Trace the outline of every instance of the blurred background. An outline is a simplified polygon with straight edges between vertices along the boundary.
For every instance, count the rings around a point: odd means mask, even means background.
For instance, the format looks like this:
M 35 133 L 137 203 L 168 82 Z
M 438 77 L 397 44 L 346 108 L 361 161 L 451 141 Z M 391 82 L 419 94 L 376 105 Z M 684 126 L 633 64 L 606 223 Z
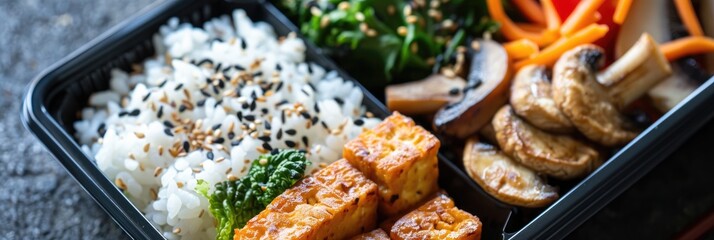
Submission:
M 23 127 L 19 117 L 22 95 L 27 84 L 44 69 L 118 23 L 150 4 L 151 0 L 94 1 L 90 0 L 45 1 L 35 0 L 2 0 L 0 4 L 0 105 L 3 109 L 0 113 L 0 206 L 0 239 L 124 239 L 128 238 L 111 219 L 43 148 L 41 144 Z M 634 238 L 657 239 L 674 237 L 686 228 L 711 212 L 714 206 L 713 179 L 710 172 L 714 169 L 714 160 L 710 151 L 714 138 L 714 122 L 710 122 L 664 162 L 568 237 L 577 239 L 616 238 Z M 714 240 L 714 233 L 707 236 Z

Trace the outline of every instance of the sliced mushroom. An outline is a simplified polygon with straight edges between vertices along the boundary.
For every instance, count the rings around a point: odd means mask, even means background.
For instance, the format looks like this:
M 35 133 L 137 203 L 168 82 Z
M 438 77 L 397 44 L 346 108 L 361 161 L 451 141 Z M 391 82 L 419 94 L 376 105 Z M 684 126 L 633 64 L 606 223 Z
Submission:
M 487 192 L 492 196 L 506 203 L 518 206 L 527 207 L 541 207 L 549 204 L 556 200 L 559 196 L 556 188 L 548 185 L 543 178 L 537 175 L 534 171 L 519 164 L 490 144 L 479 142 L 477 138 L 470 138 L 467 142 L 465 147 L 463 159 L 464 166 L 468 174 L 473 179 Z
M 559 110 L 552 98 L 551 89 L 551 85 L 545 66 L 530 65 L 522 68 L 516 73 L 511 89 L 510 103 L 517 114 L 522 117 L 535 126 L 544 130 L 555 132 L 572 132 L 573 126 L 569 119 Z
M 475 133 L 482 127 L 489 122 L 491 118 L 498 108 L 507 102 L 507 94 L 510 83 L 510 73 L 507 53 L 499 43 L 489 40 L 480 40 L 474 45 L 479 47 L 472 55 L 471 64 L 467 81 L 467 86 L 464 92 L 464 97 L 458 103 L 450 104 L 438 111 L 434 119 L 434 129 L 439 132 L 458 137 L 465 138 Z
M 608 93 L 604 87 L 596 81 L 596 71 L 603 63 L 603 50 L 595 45 L 586 44 L 575 48 L 563 54 L 554 66 L 553 80 L 552 84 L 553 92 L 553 98 L 560 110 L 570 119 L 574 126 L 588 138 L 601 144 L 608 146 L 620 145 L 628 142 L 638 135 L 631 123 L 619 113 L 616 105 L 611 102 Z
M 660 50 L 658 45 L 649 34 L 644 33 L 634 45 L 623 55 L 615 62 L 605 70 L 598 74 L 597 79 L 600 83 L 607 87 L 611 100 L 620 110 L 642 96 L 649 90 L 663 80 L 670 76 L 672 71 L 668 61 Z
M 661 112 L 666 112 L 675 107 L 681 101 L 692 93 L 699 86 L 696 82 L 675 66 L 673 69 L 673 74 L 669 77 L 651 89 L 648 93 L 654 106 Z
M 521 119 L 515 114 L 510 106 L 506 105 L 499 110 L 494 117 L 492 122 L 499 145 L 503 151 L 513 157 L 513 159 L 526 166 L 539 172 L 561 179 L 570 179 L 580 177 L 589 173 L 601 164 L 598 152 L 589 146 L 567 135 L 555 134 L 549 133 L 541 130 Z
M 456 76 L 452 78 L 438 74 L 430 76 L 423 80 L 388 86 L 385 91 L 387 107 L 392 111 L 398 111 L 406 115 L 429 114 L 433 113 L 437 111 L 446 104 L 457 102 L 462 96 L 462 91 L 466 84 L 465 80 Z

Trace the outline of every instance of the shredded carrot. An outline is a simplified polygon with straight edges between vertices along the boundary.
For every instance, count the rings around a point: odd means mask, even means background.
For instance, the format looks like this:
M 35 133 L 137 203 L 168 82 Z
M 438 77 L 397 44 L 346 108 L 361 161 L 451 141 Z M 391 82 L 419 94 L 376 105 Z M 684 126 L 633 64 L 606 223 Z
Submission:
M 634 0 L 618 0 L 615 11 L 613 15 L 613 22 L 619 24 L 623 24 L 626 18 L 633 1 Z
M 546 24 L 548 29 L 559 29 L 561 25 L 561 19 L 552 1 L 553 0 L 541 0 L 541 2 L 545 16 L 546 20 Z
M 609 29 L 607 25 L 591 24 L 569 37 L 562 37 L 557 41 L 547 47 L 537 54 L 528 59 L 523 60 L 515 63 L 514 67 L 517 69 L 530 64 L 540 64 L 550 66 L 552 66 L 563 53 L 577 46 L 584 44 L 591 43 L 605 36 Z
M 527 39 L 523 39 L 519 40 L 513 41 L 506 43 L 504 43 L 503 46 L 511 60 L 518 60 L 526 58 L 538 53 L 539 49 L 537 44 Z
M 544 46 L 550 44 L 558 38 L 558 33 L 554 30 L 547 30 L 541 33 L 531 33 L 520 28 L 507 16 L 503 8 L 501 0 L 487 0 L 488 9 L 490 14 L 493 19 L 501 24 L 501 31 L 506 38 L 510 40 L 528 39 L 536 43 L 540 46 Z
M 682 57 L 692 55 L 705 53 L 714 52 L 714 39 L 706 37 L 700 36 L 691 36 L 689 37 L 681 38 L 660 45 L 660 49 L 669 61 L 673 61 Z
M 585 20 L 578 23 L 580 24 L 573 28 L 579 30 L 590 25 L 598 22 L 602 17 L 602 15 L 598 12 L 594 12 L 594 13 L 590 15 L 586 18 L 583 19 Z M 571 32 L 564 36 L 569 36 L 575 33 L 576 32 Z
M 564 21 L 560 30 L 561 35 L 567 36 L 577 31 L 582 27 L 588 26 L 582 23 L 589 20 L 603 3 L 606 0 L 582 0 L 575 8 L 567 19 Z
M 694 11 L 690 0 L 674 0 L 675 5 L 681 19 L 687 29 L 692 36 L 704 36 L 703 31 L 701 26 Z
M 537 24 L 544 25 L 546 24 L 545 16 L 543 10 L 538 3 L 533 0 L 511 0 L 523 15 L 531 21 Z
M 544 26 L 530 23 L 516 23 L 517 26 L 525 31 L 538 34 L 546 30 L 546 29 Z

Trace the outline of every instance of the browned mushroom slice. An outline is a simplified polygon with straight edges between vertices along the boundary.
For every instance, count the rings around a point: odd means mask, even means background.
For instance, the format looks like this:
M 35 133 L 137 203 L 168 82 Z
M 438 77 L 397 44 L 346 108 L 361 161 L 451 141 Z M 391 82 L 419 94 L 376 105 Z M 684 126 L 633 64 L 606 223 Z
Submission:
M 482 127 L 489 122 L 491 118 L 498 108 L 507 102 L 508 90 L 510 83 L 510 74 L 508 58 L 507 54 L 504 49 L 499 43 L 488 40 L 479 40 L 477 45 L 479 49 L 475 51 L 472 58 L 466 87 L 463 98 L 456 103 L 450 104 L 438 111 L 434 119 L 434 129 L 439 132 L 458 137 L 465 138 L 475 133 Z
M 515 114 L 510 106 L 506 105 L 499 110 L 494 117 L 492 122 L 498 142 L 502 150 L 511 156 L 518 162 L 539 172 L 561 179 L 570 179 L 583 176 L 589 173 L 602 163 L 598 152 L 589 146 L 567 135 L 555 134 L 549 133 L 541 130 L 521 119 Z
M 468 174 L 487 192 L 494 197 L 506 203 L 518 206 L 529 207 L 541 207 L 550 204 L 558 198 L 557 189 L 545 183 L 544 179 L 539 176 L 532 170 L 514 161 L 507 155 L 497 149 L 492 145 L 480 142 L 477 138 L 470 138 L 467 142 L 464 150 L 463 159 L 464 166 Z
M 633 129 L 632 124 L 619 113 L 617 107 L 611 102 L 607 90 L 596 81 L 596 71 L 602 65 L 603 55 L 603 50 L 597 46 L 588 44 L 577 47 L 563 54 L 554 66 L 552 87 L 553 98 L 559 108 L 570 120 L 577 129 L 590 139 L 606 146 L 620 145 L 628 142 L 638 135 Z
M 552 98 L 551 89 L 551 84 L 544 66 L 534 65 L 529 65 L 520 69 L 517 73 L 512 83 L 510 102 L 515 112 L 522 117 L 535 126 L 544 130 L 556 132 L 569 132 L 574 128 L 569 119 L 559 110 Z
M 418 81 L 392 85 L 388 86 L 385 91 L 386 104 L 390 111 L 397 111 L 406 115 L 427 114 L 433 113 L 437 111 L 446 104 L 456 102 L 461 98 L 463 89 L 466 83 L 462 78 L 456 77 L 451 78 L 443 75 L 432 75 L 425 79 Z

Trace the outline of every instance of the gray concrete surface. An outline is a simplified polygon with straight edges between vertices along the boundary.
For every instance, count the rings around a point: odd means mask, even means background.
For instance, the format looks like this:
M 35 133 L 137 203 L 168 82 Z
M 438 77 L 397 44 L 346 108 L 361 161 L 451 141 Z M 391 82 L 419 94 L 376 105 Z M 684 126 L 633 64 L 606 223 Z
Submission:
M 0 5 L 0 108 L 0 167 L 0 239 L 124 239 L 128 237 L 117 226 L 64 170 L 22 126 L 19 118 L 20 98 L 27 83 L 42 70 L 101 33 L 149 4 L 152 0 L 1 0 Z M 703 214 L 711 210 L 714 203 L 714 193 L 711 189 L 711 171 L 714 167 L 710 152 L 711 144 L 714 140 L 714 123 L 713 121 L 642 181 L 638 183 L 574 233 L 571 238 L 643 238 L 669 238 Z
M 122 231 L 111 219 L 43 148 L 23 127 L 19 118 L 21 96 L 27 83 L 42 70 L 152 2 L 151 0 L 1 0 L 0 5 L 0 109 L 0 189 L 0 239 L 127 239 Z

